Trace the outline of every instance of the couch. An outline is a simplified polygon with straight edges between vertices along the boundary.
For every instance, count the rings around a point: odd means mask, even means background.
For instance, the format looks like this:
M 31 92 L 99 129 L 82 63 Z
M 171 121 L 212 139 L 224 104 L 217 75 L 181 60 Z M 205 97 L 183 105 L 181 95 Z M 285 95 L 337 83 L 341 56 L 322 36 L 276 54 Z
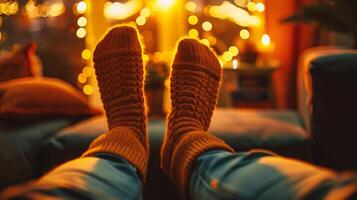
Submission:
M 298 111 L 264 110 L 247 110 L 225 109 L 219 108 L 215 110 L 209 132 L 223 139 L 237 151 L 248 151 L 252 149 L 267 149 L 281 155 L 306 161 L 337 169 L 357 169 L 353 153 L 357 151 L 356 146 L 352 145 L 356 138 L 353 127 L 353 114 L 357 112 L 355 104 L 357 100 L 357 53 L 353 51 L 327 47 L 310 50 L 303 54 L 300 60 L 298 78 Z M 0 166 L 13 173 L 0 173 L 1 187 L 17 184 L 44 174 L 49 170 L 67 161 L 78 157 L 87 148 L 91 141 L 107 130 L 105 116 L 96 116 L 79 122 L 66 119 L 57 119 L 51 123 L 57 126 L 48 128 L 48 121 L 40 122 L 36 129 L 25 124 L 23 129 L 15 128 L 8 128 L 6 124 L 2 124 L 0 130 L 0 137 L 4 138 L 3 143 L 11 144 L 11 152 L 0 153 Z M 161 143 L 164 133 L 165 123 L 164 119 L 150 119 L 149 126 L 151 149 L 148 179 L 144 192 L 144 199 L 180 199 L 168 178 L 161 171 L 159 165 L 159 156 Z M 9 137 L 9 130 L 16 130 L 19 134 Z M 18 144 L 13 141 L 18 141 L 12 137 L 20 137 L 22 142 Z M 37 137 L 31 137 L 27 135 L 34 135 Z

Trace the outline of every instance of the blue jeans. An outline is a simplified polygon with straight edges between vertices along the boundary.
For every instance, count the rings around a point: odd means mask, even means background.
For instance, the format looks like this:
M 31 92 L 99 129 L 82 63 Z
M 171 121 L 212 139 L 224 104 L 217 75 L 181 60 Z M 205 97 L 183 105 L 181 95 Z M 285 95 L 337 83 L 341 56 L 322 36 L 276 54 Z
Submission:
M 357 190 L 357 176 L 349 174 L 336 174 L 335 172 L 320 168 L 298 161 L 279 157 L 262 151 L 233 154 L 225 151 L 211 151 L 205 153 L 198 158 L 190 179 L 190 195 L 193 200 L 198 199 L 210 200 L 247 199 L 261 200 L 312 199 L 352 199 L 356 198 Z M 37 181 L 26 185 L 14 187 L 7 192 L 18 197 L 53 197 L 67 199 L 124 199 L 133 200 L 142 199 L 142 184 L 135 168 L 122 158 L 106 154 L 100 154 L 95 157 L 82 158 L 67 163 L 59 167 Z

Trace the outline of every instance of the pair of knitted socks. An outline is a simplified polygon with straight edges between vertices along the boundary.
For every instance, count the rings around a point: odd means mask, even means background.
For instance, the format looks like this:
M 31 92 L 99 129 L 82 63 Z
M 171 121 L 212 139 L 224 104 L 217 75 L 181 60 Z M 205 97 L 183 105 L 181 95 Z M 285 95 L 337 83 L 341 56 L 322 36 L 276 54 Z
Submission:
M 184 39 L 179 42 L 171 73 L 171 91 L 172 109 L 167 119 L 166 132 L 161 152 L 161 165 L 166 174 L 170 176 L 179 190 L 183 195 L 187 194 L 189 176 L 195 160 L 198 156 L 204 152 L 217 149 L 233 151 L 229 146 L 219 139 L 207 133 L 209 127 L 212 114 L 216 104 L 217 94 L 221 77 L 221 68 L 216 56 L 208 47 L 193 39 Z M 102 135 L 93 142 L 84 156 L 90 156 L 97 153 L 106 152 L 121 156 L 136 167 L 142 179 L 145 179 L 149 155 L 149 145 L 146 124 L 147 119 L 145 107 L 145 99 L 143 90 L 144 78 L 144 70 L 142 56 L 142 47 L 138 37 L 138 32 L 135 28 L 128 26 L 119 26 L 110 30 L 97 46 L 94 53 L 94 65 L 102 99 L 108 122 L 109 132 Z

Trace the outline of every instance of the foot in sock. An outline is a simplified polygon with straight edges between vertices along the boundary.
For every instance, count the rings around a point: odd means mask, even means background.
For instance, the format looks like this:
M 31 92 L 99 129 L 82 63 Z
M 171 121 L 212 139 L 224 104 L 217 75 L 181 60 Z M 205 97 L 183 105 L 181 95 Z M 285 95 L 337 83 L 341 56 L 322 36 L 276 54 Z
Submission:
M 210 123 L 213 111 L 216 105 L 217 95 L 221 77 L 221 68 L 218 59 L 211 49 L 194 39 L 183 39 L 179 44 L 172 68 L 170 81 L 172 109 L 167 119 L 167 128 L 161 152 L 161 166 L 165 172 L 171 177 L 174 183 L 184 197 L 187 195 L 188 182 L 192 167 L 196 158 L 201 154 L 210 150 L 226 150 L 232 152 L 234 151 L 221 140 L 207 133 Z
M 94 65 L 102 100 L 106 113 L 109 130 L 109 132 L 96 139 L 91 145 L 87 152 L 83 156 L 89 156 L 101 153 L 109 153 L 123 157 L 136 167 L 142 178 L 145 178 L 148 159 L 149 146 L 146 125 L 146 119 L 145 100 L 143 91 L 144 71 L 142 57 L 142 50 L 137 31 L 135 28 L 128 26 L 119 26 L 110 30 L 102 40 L 98 44 L 94 53 Z

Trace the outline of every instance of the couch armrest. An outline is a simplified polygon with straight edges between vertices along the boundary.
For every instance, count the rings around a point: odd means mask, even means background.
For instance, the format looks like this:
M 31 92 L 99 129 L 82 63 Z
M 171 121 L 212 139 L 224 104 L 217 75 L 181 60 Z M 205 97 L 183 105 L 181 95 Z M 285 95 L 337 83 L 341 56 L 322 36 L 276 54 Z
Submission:
M 357 128 L 356 130 L 357 121 L 357 51 L 343 52 L 341 53 L 336 53 L 317 58 L 311 62 L 310 70 L 312 91 L 312 124 L 313 152 L 316 163 L 339 170 L 353 169 L 357 170 L 357 161 L 355 157 L 357 150 Z

